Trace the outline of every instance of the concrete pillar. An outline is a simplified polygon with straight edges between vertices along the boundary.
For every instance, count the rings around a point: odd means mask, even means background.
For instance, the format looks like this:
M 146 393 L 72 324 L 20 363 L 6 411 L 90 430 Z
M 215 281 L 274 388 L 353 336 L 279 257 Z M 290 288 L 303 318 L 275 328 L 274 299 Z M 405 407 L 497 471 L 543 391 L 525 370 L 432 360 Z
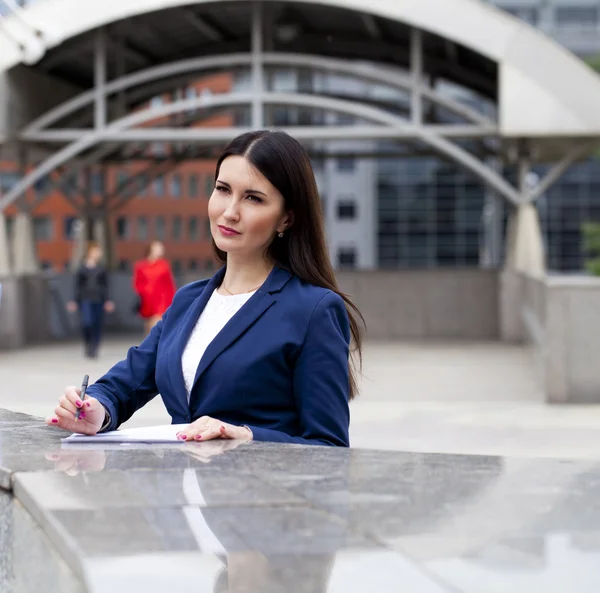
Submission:
M 32 274 L 36 274 L 39 269 L 36 252 L 35 240 L 33 227 L 33 223 L 30 213 L 19 212 L 15 217 L 13 243 L 14 265 L 13 271 L 15 275 L 20 276 Z
M 509 215 L 506 237 L 506 248 L 505 265 L 500 280 L 500 333 L 503 340 L 509 342 L 522 342 L 525 338 L 522 315 L 523 311 L 523 295 L 525 276 L 543 279 L 546 274 L 544 248 L 539 217 L 535 204 L 529 203 L 516 206 Z
M 9 275 L 11 270 L 9 254 L 10 251 L 9 246 L 9 242 L 7 234 L 7 229 L 6 220 L 4 214 L 0 212 L 0 278 L 4 277 Z
M 114 261 L 113 250 L 113 244 L 109 219 L 108 215 L 99 217 L 94 220 L 94 231 L 93 235 L 95 240 L 100 244 L 103 254 L 104 263 L 108 269 L 112 269 Z
M 537 277 L 543 277 L 546 273 L 544 246 L 538 212 L 533 202 L 520 205 L 510 213 L 507 234 L 507 249 L 506 268 L 518 272 Z
M 88 238 L 87 221 L 84 219 L 79 219 L 76 223 L 76 227 L 74 230 L 73 246 L 71 256 L 70 270 L 74 273 L 79 267 L 84 257 Z

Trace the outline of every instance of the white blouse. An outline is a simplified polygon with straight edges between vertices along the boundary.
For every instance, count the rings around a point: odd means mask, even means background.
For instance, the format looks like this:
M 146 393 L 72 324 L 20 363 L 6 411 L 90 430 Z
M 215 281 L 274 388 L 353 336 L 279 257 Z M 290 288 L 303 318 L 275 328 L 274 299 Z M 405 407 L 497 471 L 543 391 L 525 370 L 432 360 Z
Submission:
M 212 341 L 235 314 L 250 298 L 256 291 L 237 295 L 223 296 L 215 290 L 211 296 L 200 316 L 191 334 L 182 356 L 182 368 L 189 402 L 191 389 L 193 385 L 197 369 L 204 353 Z

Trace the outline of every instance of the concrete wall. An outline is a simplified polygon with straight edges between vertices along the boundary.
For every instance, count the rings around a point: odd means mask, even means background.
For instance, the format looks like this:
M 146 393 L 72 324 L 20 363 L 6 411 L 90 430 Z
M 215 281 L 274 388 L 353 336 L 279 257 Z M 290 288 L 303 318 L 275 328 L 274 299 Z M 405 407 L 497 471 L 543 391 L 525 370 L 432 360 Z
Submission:
M 44 278 L 38 275 L 15 278 L 11 277 L 0 279 L 2 286 L 2 296 L 0 302 L 0 348 L 17 348 L 32 344 L 45 342 L 52 337 L 48 321 L 50 312 L 50 303 L 48 287 Z
M 350 295 L 365 317 L 368 328 L 367 339 L 374 340 L 413 339 L 429 338 L 494 340 L 498 338 L 498 278 L 495 272 L 484 270 L 423 270 L 419 271 L 380 271 L 340 272 L 338 276 L 342 290 Z M 41 274 L 37 277 L 7 281 L 3 302 L 0 308 L 0 348 L 21 347 L 29 343 L 46 339 L 61 339 L 78 337 L 78 315 L 66 313 L 66 305 L 73 295 L 73 274 Z M 106 332 L 142 333 L 142 322 L 131 310 L 135 297 L 131 284 L 131 274 L 113 273 L 111 277 L 111 295 L 117 310 L 106 317 Z M 179 279 L 179 286 L 200 278 L 187 275 Z
M 539 374 L 548 403 L 600 403 L 600 371 L 598 366 L 600 362 L 600 279 L 587 277 L 551 277 L 544 280 L 521 275 L 520 279 L 521 293 L 520 313 L 522 321 L 523 338 L 531 345 L 538 363 Z
M 373 340 L 413 339 L 432 338 L 494 340 L 499 338 L 498 307 L 498 275 L 496 271 L 472 269 L 456 270 L 436 270 L 421 270 L 338 272 L 338 278 L 342 290 L 350 295 L 363 314 L 367 323 L 367 338 Z

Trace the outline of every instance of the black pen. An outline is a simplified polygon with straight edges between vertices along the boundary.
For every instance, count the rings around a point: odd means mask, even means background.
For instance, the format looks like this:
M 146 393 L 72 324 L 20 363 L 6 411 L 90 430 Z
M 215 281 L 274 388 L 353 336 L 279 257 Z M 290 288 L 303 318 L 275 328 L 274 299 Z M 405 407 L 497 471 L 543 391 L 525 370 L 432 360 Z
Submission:
M 86 391 L 88 387 L 89 380 L 89 376 L 86 374 L 83 378 L 81 389 L 80 397 L 82 401 L 84 400 Z M 77 411 L 76 415 L 76 419 L 79 420 L 81 411 L 82 411 L 83 405 L 82 408 L 78 408 Z

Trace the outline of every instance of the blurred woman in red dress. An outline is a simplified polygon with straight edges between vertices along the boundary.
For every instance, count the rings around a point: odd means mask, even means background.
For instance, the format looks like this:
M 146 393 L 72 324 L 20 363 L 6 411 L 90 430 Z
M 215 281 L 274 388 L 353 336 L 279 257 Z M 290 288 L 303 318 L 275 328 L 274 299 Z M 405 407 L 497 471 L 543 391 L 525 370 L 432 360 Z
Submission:
M 170 264 L 164 257 L 164 245 L 159 241 L 153 241 L 149 246 L 146 253 L 145 259 L 136 263 L 134 269 L 134 289 L 139 297 L 139 314 L 144 320 L 144 328 L 147 335 L 171 304 L 176 291 L 176 287 Z

